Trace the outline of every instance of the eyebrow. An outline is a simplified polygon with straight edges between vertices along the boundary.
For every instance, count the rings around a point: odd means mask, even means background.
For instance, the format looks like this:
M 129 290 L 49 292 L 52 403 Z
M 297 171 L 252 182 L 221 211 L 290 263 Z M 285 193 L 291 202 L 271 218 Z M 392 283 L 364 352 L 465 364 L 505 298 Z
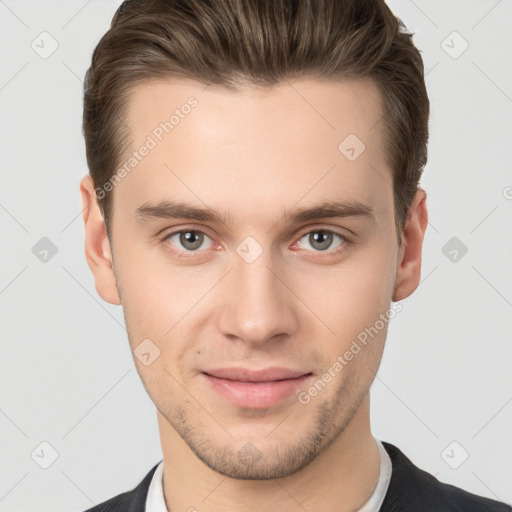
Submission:
M 143 222 L 159 219 L 184 219 L 223 224 L 232 226 L 232 216 L 226 211 L 217 211 L 207 208 L 201 208 L 185 202 L 179 201 L 163 200 L 156 202 L 146 202 L 135 210 L 136 221 Z M 322 218 L 336 218 L 361 217 L 375 220 L 375 214 L 372 207 L 357 200 L 344 200 L 340 201 L 329 201 L 310 207 L 296 207 L 289 210 L 285 210 L 281 218 L 275 223 L 283 221 L 291 223 L 299 223 Z

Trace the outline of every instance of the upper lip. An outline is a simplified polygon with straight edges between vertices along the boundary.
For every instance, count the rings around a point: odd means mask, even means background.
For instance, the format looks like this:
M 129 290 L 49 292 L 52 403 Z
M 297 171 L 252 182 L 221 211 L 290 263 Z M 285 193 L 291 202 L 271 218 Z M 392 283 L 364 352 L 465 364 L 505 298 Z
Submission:
M 299 370 L 295 370 L 286 368 L 274 367 L 257 370 L 251 370 L 243 368 L 223 368 L 208 370 L 203 373 L 219 378 L 236 381 L 247 382 L 263 382 L 298 378 L 310 373 Z

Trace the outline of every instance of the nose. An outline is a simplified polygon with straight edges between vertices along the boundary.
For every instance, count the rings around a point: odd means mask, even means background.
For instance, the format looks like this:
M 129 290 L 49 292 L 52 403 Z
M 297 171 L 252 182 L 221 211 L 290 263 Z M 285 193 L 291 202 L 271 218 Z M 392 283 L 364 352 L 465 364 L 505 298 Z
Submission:
M 265 250 L 256 260 L 249 263 L 235 253 L 234 258 L 234 267 L 227 277 L 227 282 L 223 291 L 224 296 L 223 309 L 219 317 L 219 328 L 224 335 L 234 340 L 241 340 L 247 344 L 253 345 L 265 345 L 271 340 L 276 341 L 290 336 L 298 329 L 298 302 L 290 288 L 283 266 L 273 265 L 271 252 Z

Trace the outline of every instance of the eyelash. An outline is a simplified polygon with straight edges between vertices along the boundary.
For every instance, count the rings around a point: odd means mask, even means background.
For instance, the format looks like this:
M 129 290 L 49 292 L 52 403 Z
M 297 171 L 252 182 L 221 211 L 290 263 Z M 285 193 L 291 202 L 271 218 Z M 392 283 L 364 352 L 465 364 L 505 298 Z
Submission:
M 314 229 L 311 229 L 301 232 L 297 239 L 298 242 L 306 235 L 319 232 L 336 235 L 343 240 L 340 245 L 334 249 L 323 251 L 312 251 L 319 254 L 318 258 L 323 256 L 321 255 L 326 255 L 330 256 L 340 254 L 344 252 L 352 245 L 352 241 L 343 233 L 340 233 L 334 230 L 318 228 Z M 199 254 L 205 250 L 199 251 L 180 250 L 173 247 L 167 240 L 173 236 L 178 234 L 190 232 L 202 234 L 211 239 L 211 237 L 205 232 L 198 229 L 182 229 L 180 230 L 174 231 L 165 235 L 161 240 L 167 250 L 172 254 L 179 257 L 194 257 L 196 253 Z

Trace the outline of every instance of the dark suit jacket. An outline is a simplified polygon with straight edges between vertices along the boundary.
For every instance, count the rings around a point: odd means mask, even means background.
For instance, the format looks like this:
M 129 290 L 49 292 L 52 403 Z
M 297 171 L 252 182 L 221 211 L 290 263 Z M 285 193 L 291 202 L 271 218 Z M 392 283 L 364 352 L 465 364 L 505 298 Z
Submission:
M 392 461 L 392 474 L 387 493 L 379 512 L 512 512 L 512 507 L 500 502 L 475 495 L 459 488 L 439 481 L 433 476 L 417 467 L 395 446 L 386 442 L 382 442 Z M 158 462 L 134 489 L 123 493 L 84 512 L 144 512 L 148 489 L 153 475 L 157 467 Z

